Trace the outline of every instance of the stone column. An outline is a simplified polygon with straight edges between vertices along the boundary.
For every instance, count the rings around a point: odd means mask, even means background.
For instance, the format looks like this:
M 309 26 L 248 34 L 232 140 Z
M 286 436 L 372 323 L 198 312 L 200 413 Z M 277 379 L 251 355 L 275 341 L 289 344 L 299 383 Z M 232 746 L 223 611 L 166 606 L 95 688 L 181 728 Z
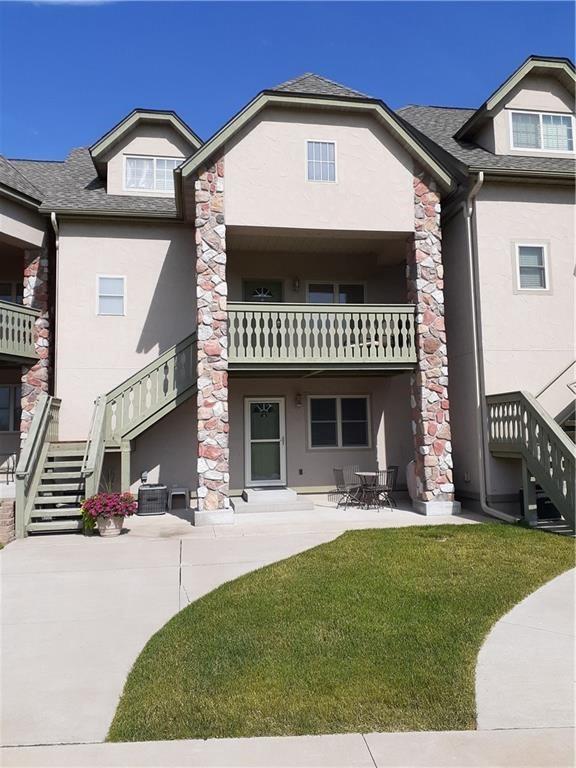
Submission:
M 435 182 L 422 172 L 414 176 L 414 199 L 415 235 L 408 244 L 407 264 L 408 300 L 416 305 L 416 330 L 415 337 L 417 366 L 411 377 L 411 394 L 412 428 L 415 451 L 416 488 L 415 510 L 425 514 L 453 514 L 458 512 L 460 505 L 454 501 L 453 469 L 448 390 L 448 364 L 444 312 L 444 276 L 441 250 L 440 199 Z
M 197 300 L 197 373 L 198 377 L 197 414 L 198 456 L 197 464 L 198 484 L 198 510 L 195 516 L 195 524 L 231 523 L 232 519 L 228 493 L 229 476 L 228 363 L 226 250 L 224 207 L 224 160 L 220 159 L 213 165 L 201 171 L 195 183 L 196 216 L 195 221 Z
M 38 398 L 41 393 L 49 391 L 50 369 L 50 340 L 49 302 L 48 277 L 49 265 L 47 248 L 24 250 L 23 305 L 40 310 L 40 317 L 36 320 L 34 332 L 35 350 L 39 359 L 33 366 L 23 366 L 21 384 L 21 440 L 26 438 L 35 411 Z

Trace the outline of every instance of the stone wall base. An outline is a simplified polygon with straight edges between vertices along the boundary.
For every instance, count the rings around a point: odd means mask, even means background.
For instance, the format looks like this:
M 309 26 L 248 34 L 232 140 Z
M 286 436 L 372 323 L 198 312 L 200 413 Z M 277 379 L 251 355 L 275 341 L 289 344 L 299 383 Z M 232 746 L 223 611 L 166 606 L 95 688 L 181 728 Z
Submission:
M 0 502 L 0 544 L 6 544 L 15 538 L 15 499 L 2 499 Z
M 413 500 L 413 508 L 415 512 L 428 516 L 456 515 L 461 513 L 461 504 L 457 501 L 427 501 Z
M 193 522 L 193 526 L 212 525 L 232 525 L 235 521 L 235 515 L 232 509 L 212 510 L 194 511 Z

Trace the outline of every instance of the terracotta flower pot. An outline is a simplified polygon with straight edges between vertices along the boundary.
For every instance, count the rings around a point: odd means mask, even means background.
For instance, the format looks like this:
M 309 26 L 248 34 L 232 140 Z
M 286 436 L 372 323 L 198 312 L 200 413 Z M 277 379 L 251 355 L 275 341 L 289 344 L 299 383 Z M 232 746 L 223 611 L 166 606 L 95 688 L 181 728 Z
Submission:
M 120 535 L 123 525 L 124 517 L 121 515 L 117 515 L 112 517 L 107 517 L 101 516 L 97 518 L 97 523 L 100 536 L 106 537 L 111 536 L 116 536 Z

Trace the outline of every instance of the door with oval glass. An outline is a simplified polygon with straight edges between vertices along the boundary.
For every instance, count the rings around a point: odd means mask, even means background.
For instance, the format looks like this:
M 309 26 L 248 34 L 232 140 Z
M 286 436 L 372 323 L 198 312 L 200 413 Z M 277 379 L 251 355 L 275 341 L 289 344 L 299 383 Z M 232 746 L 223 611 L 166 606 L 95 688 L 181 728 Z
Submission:
M 286 482 L 285 408 L 284 398 L 245 398 L 245 485 L 251 487 L 264 486 L 284 486 Z

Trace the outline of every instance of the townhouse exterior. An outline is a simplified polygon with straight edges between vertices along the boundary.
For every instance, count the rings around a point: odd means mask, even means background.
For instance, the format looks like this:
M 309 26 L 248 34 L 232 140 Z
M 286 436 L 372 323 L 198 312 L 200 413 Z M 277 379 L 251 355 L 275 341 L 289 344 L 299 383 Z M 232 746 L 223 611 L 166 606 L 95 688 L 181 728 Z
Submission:
M 64 162 L 2 159 L 0 166 L 0 429 L 4 473 L 2 519 L 4 539 L 30 532 L 79 528 L 79 499 L 101 487 L 136 490 L 145 471 L 149 480 L 190 489 L 196 505 L 195 523 L 230 523 L 262 489 L 291 488 L 298 494 L 290 508 L 309 506 L 309 495 L 332 488 L 334 466 L 399 467 L 399 487 L 410 486 L 415 509 L 425 514 L 451 514 L 464 504 L 510 520 L 522 514 L 517 492 L 523 488 L 525 515 L 535 518 L 536 485 L 541 485 L 570 525 L 575 450 L 568 434 L 574 423 L 574 65 L 566 59 L 530 57 L 477 109 L 411 106 L 394 112 L 381 101 L 310 73 L 262 92 L 205 143 L 174 113 L 136 109 L 88 149 L 73 150 Z

